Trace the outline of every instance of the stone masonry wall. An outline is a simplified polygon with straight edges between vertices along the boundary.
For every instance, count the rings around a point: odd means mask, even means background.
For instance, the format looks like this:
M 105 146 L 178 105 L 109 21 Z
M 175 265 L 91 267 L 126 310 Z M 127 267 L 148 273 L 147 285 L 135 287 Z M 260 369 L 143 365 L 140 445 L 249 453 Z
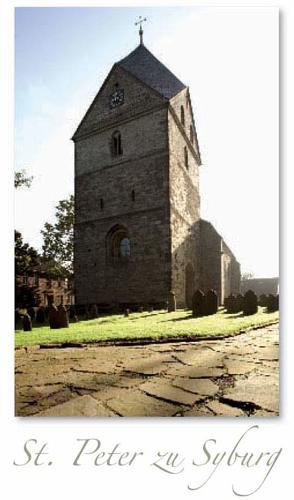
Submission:
M 166 301 L 170 287 L 170 235 L 168 198 L 167 107 L 163 106 L 158 107 L 157 96 L 155 102 L 151 91 L 149 100 L 142 97 L 146 92 L 146 88 L 128 75 L 128 82 L 124 81 L 125 96 L 126 102 L 120 108 L 120 122 L 114 114 L 111 126 L 93 132 L 94 125 L 92 112 L 89 124 L 83 123 L 83 130 L 92 130 L 91 135 L 79 137 L 75 144 L 75 192 L 76 214 L 75 237 L 75 279 L 77 303 L 153 303 Z M 124 261 L 116 262 L 109 258 L 108 240 L 107 235 L 116 224 L 126 228 L 131 246 L 131 256 Z M 140 95 L 145 103 L 144 113 L 141 107 L 139 115 L 131 119 L 127 103 L 129 92 L 131 96 Z M 119 130 L 122 139 L 123 155 L 112 158 L 109 141 L 114 130 Z M 106 99 L 113 90 L 104 86 L 105 100 L 95 105 L 98 111 L 100 105 L 107 108 Z M 125 108 L 127 115 L 122 115 Z
M 173 109 L 169 111 L 169 117 L 170 183 L 170 206 L 171 228 L 172 274 L 172 288 L 175 293 L 178 306 L 185 307 L 187 302 L 186 292 L 191 280 L 190 287 L 196 289 L 200 278 L 200 257 L 198 253 L 199 245 L 199 228 L 197 223 L 200 215 L 199 178 L 198 163 L 191 151 L 193 147 L 189 139 L 189 130 L 192 120 L 185 89 L 170 101 Z M 185 114 L 185 125 L 181 125 L 181 106 L 183 106 Z M 187 147 L 188 161 L 188 168 L 185 164 L 184 148 Z
M 222 253 L 223 263 L 226 262 L 226 267 L 223 271 L 223 285 L 222 302 L 223 304 L 223 299 L 227 297 L 231 294 L 236 294 L 240 293 L 240 265 L 237 261 L 234 255 L 226 243 L 222 239 Z
M 201 284 L 200 288 L 206 293 L 209 289 L 213 289 L 217 292 L 220 304 L 222 299 L 222 277 L 221 254 L 222 248 L 221 244 L 222 240 L 220 236 L 210 223 L 201 219 L 200 224 L 201 246 Z
M 78 139 L 94 132 L 113 125 L 116 121 L 120 123 L 126 120 L 129 120 L 138 115 L 165 102 L 163 98 L 129 75 L 126 71 L 119 67 L 114 67 L 110 73 L 90 106 L 74 136 L 74 141 Z M 110 109 L 109 102 L 110 95 L 117 89 L 116 84 L 120 88 L 124 89 L 124 101 L 123 105 Z

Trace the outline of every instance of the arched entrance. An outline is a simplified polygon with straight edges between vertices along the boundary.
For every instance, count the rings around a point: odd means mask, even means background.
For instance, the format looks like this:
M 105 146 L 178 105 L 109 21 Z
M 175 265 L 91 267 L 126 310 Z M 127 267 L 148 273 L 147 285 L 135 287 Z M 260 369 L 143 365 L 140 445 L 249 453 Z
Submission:
M 194 271 L 193 267 L 191 263 L 190 263 L 186 266 L 185 271 L 185 295 L 186 307 L 191 308 L 192 306 L 192 299 L 194 291 Z

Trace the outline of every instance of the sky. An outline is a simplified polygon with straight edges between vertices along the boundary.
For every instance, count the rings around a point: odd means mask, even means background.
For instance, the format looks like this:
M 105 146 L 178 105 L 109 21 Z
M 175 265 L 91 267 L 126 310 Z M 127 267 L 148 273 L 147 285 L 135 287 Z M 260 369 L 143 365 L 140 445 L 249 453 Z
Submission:
M 195 7 L 41 8 L 17 8 L 15 18 L 15 169 L 24 169 L 34 177 L 31 189 L 20 189 L 15 192 L 15 226 L 23 235 L 25 241 L 40 249 L 42 244 L 41 230 L 45 222 L 54 220 L 55 205 L 74 191 L 74 148 L 71 137 L 114 63 L 124 57 L 139 44 L 138 29 L 133 25 L 139 15 L 148 17 L 144 27 L 144 42 L 148 49 L 190 88 L 198 139 L 203 163 L 200 170 L 201 217 L 212 222 L 241 263 L 241 272 L 251 272 L 256 278 L 278 276 L 279 167 L 278 132 L 278 13 L 276 9 L 255 7 L 217 8 Z

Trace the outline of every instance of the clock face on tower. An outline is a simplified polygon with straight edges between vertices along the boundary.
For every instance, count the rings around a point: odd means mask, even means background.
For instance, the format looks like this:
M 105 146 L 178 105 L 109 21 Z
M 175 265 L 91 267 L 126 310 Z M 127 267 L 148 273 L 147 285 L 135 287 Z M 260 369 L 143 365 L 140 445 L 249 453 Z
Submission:
M 114 108 L 124 103 L 124 90 L 122 89 L 117 89 L 110 97 L 110 107 L 113 108 Z

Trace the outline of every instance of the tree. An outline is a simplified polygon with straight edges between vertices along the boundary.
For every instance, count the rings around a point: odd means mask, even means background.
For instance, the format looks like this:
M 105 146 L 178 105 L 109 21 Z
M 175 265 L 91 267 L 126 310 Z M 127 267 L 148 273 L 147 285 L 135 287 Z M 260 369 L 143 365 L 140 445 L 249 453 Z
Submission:
M 70 195 L 67 199 L 61 200 L 56 207 L 55 217 L 57 221 L 53 224 L 46 222 L 41 233 L 43 237 L 43 243 L 42 247 L 43 253 L 42 260 L 50 267 L 53 273 L 64 273 L 64 271 L 70 276 L 73 272 L 73 248 L 74 226 L 74 196 Z
M 23 170 L 17 171 L 15 172 L 14 181 L 14 185 L 16 189 L 24 186 L 26 187 L 30 187 L 33 179 L 33 176 L 29 177 L 24 169 Z
M 23 239 L 21 233 L 15 229 L 15 275 L 22 275 L 30 271 L 32 271 L 40 266 L 40 256 L 36 250 L 27 243 L 23 243 Z
M 26 282 L 19 282 L 18 278 L 19 276 L 32 275 L 39 270 L 41 257 L 35 249 L 28 244 L 23 242 L 22 234 L 18 231 L 15 231 L 15 303 L 16 307 L 25 307 L 38 305 L 39 301 L 38 286 L 28 286 Z
M 254 278 L 254 274 L 250 272 L 246 272 L 242 274 L 241 278 L 242 282 L 244 280 L 246 280 Z

